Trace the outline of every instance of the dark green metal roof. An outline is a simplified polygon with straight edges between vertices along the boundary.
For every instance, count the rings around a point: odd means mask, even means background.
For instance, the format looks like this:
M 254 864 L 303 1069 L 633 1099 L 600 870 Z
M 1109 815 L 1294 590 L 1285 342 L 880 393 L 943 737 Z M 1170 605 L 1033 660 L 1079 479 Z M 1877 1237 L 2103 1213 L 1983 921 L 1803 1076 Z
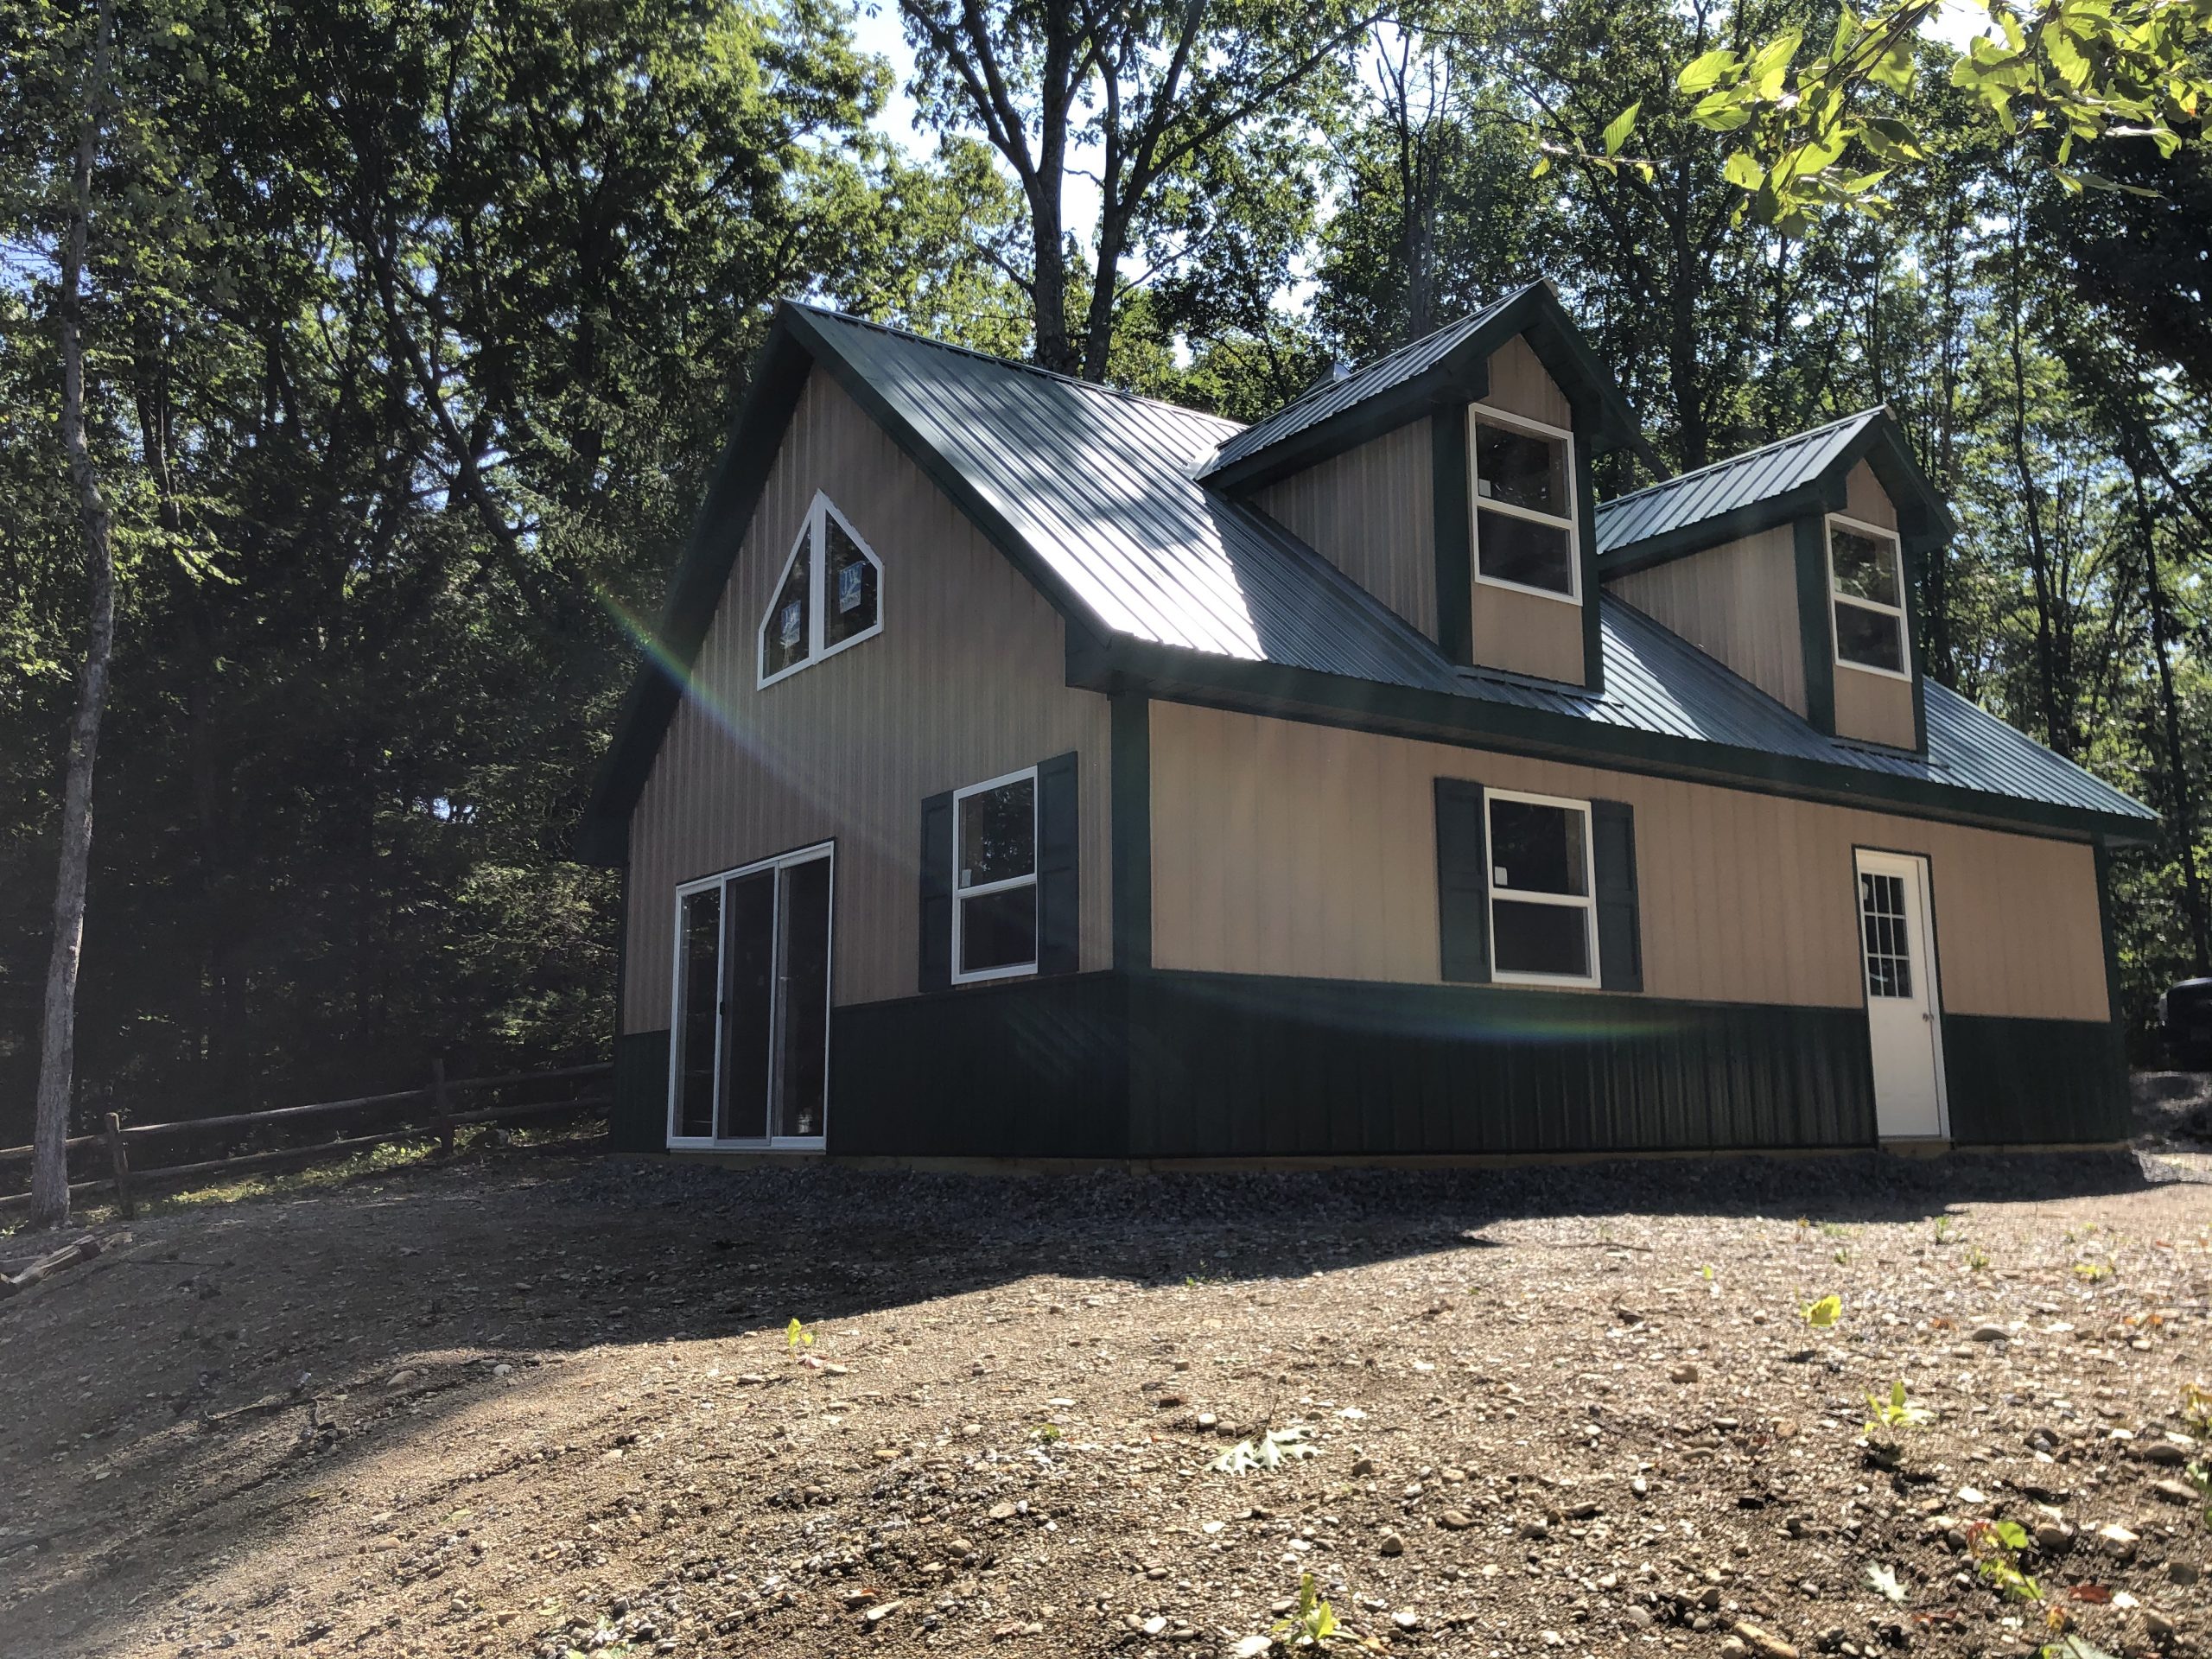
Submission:
M 1084 683 L 1146 684 L 1165 695 L 1200 681 L 1220 690 L 1274 688 L 1287 710 L 1352 711 L 1387 727 L 1452 727 L 1466 741 L 1586 752 L 1592 763 L 1640 757 L 1656 769 L 1744 775 L 1839 797 L 1866 793 L 1939 811 L 2059 822 L 2086 833 L 2152 821 L 2150 811 L 1940 685 L 1928 684 L 1926 757 L 1827 738 L 1783 706 L 1618 597 L 1600 593 L 1603 691 L 1456 668 L 1431 641 L 1271 519 L 1200 481 L 1199 469 L 1239 429 L 1211 416 L 811 308 L 785 306 L 678 575 L 661 633 L 661 660 L 648 662 L 625 708 L 586 823 L 590 855 L 616 859 L 635 803 L 722 589 L 807 369 L 826 368 L 1068 617 L 1072 675 Z
M 1842 508 L 1847 474 L 1860 459 L 1866 460 L 1891 496 L 1907 540 L 1923 545 L 1948 537 L 1952 529 L 1947 507 L 1915 461 L 1887 407 L 1877 406 L 1813 429 L 1790 435 L 1596 505 L 1596 545 L 1603 569 L 1617 572 L 1741 535 L 1804 512 Z

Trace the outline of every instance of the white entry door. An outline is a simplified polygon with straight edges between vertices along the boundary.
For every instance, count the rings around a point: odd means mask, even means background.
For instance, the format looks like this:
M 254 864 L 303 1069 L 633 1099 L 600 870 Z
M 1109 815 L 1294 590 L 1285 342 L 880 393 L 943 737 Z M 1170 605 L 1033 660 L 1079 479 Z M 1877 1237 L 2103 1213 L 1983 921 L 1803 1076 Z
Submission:
M 1941 1137 L 1947 1133 L 1936 955 L 1929 912 L 1928 866 L 1923 858 L 1860 850 L 1856 855 L 1860 948 L 1871 1040 L 1878 1136 L 1884 1140 Z

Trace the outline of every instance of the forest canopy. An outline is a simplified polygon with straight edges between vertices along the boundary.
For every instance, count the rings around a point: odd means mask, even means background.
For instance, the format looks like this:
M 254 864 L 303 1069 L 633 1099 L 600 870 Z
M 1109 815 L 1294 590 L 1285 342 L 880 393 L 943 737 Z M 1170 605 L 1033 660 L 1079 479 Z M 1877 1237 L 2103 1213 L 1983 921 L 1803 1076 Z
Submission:
M 1985 49 L 1927 5 L 1890 42 L 1914 73 L 1862 77 L 1851 118 L 1896 146 L 1875 213 L 1803 191 L 1797 212 L 1749 211 L 1748 139 L 1709 116 L 1768 41 L 1848 40 L 1838 8 L 1790 0 L 1450 0 L 1391 11 L 1321 3 L 897 4 L 899 62 L 864 48 L 869 17 L 830 0 L 31 0 L 0 11 L 0 1143 L 27 1137 L 51 926 L 63 757 L 87 641 L 85 539 L 60 423 L 62 238 L 88 96 L 105 98 L 85 190 L 84 431 L 112 520 L 117 588 L 112 689 L 99 753 L 78 1022 L 76 1109 L 232 1110 L 416 1077 L 429 1054 L 488 1071 L 606 1052 L 620 878 L 573 861 L 571 839 L 592 773 L 775 302 L 793 296 L 1249 420 L 1328 371 L 1414 338 L 1536 276 L 1548 274 L 1635 403 L 1646 442 L 1604 482 L 1617 490 L 1879 402 L 1891 405 L 1961 527 L 1919 583 L 1929 671 L 2163 813 L 2162 839 L 2116 864 L 2122 979 L 2136 1026 L 2169 980 L 2207 965 L 2205 788 L 2212 760 L 2212 174 L 2189 92 L 2202 35 L 2180 29 L 2154 116 L 2079 125 L 2007 118 L 1957 65 Z

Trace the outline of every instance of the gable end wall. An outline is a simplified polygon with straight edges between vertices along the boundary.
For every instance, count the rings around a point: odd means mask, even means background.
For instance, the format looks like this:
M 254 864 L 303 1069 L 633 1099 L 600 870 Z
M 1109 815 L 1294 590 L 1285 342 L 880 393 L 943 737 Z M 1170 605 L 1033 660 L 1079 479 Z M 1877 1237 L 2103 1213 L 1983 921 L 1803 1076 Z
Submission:
M 623 1032 L 664 1031 L 669 1026 L 676 885 L 823 840 L 836 841 L 832 1001 L 840 1007 L 912 995 L 918 990 L 920 814 L 924 798 L 1072 751 L 1078 754 L 1082 968 L 1109 965 L 1109 701 L 1067 686 L 1061 616 L 834 381 L 818 369 L 809 378 L 692 674 L 692 689 L 671 721 L 632 820 Z M 757 629 L 816 490 L 825 491 L 883 563 L 883 632 L 765 689 L 757 689 Z

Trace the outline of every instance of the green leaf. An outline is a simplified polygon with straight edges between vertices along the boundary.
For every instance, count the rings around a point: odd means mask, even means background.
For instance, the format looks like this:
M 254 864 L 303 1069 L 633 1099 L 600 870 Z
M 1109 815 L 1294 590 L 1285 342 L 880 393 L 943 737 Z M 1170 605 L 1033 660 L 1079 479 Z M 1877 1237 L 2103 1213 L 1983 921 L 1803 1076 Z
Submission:
M 2007 1548 L 2017 1551 L 2026 1548 L 2030 1535 L 2018 1523 L 2007 1520 L 1999 1520 L 1993 1523 L 1993 1534 Z
M 1754 54 L 1744 75 L 1756 97 L 1770 101 L 1779 96 L 1789 67 L 1802 43 L 1802 30 L 1791 29 L 1769 41 Z
M 1640 99 L 1627 107 L 1604 130 L 1601 139 L 1604 154 L 1609 157 L 1617 156 L 1634 127 L 1640 108 Z
M 1757 192 L 1766 181 L 1766 171 L 1749 152 L 1737 149 L 1729 155 L 1725 164 L 1724 174 L 1728 181 L 1746 191 Z
M 1806 1323 L 1813 1327 L 1823 1329 L 1832 1327 L 1840 1322 L 1843 1309 L 1840 1295 L 1831 1294 L 1801 1307 L 1801 1313 Z
M 1699 93 L 1706 92 L 1738 70 L 1741 63 L 1739 54 L 1726 48 L 1716 48 L 1701 54 L 1681 70 L 1677 79 L 1678 89 L 1686 93 Z

